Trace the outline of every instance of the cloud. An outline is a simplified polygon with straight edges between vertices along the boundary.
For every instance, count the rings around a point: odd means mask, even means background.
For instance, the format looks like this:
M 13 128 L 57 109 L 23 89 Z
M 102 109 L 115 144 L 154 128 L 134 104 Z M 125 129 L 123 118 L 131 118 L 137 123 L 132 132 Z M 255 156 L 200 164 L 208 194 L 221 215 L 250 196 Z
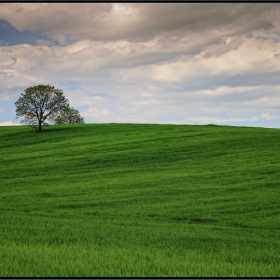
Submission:
M 227 121 L 227 119 L 214 117 L 204 116 L 200 116 L 196 117 L 190 118 L 188 119 L 193 122 L 198 122 L 202 124 L 203 122 L 203 124 L 216 123 L 226 123 Z
M 279 22 L 277 20 L 279 9 L 279 5 L 275 3 L 158 3 L 50 3 L 2 3 L 0 7 L 0 17 L 8 22 L 21 31 L 26 29 L 33 30 L 40 29 L 59 41 L 63 44 L 67 37 L 77 40 L 81 40 L 85 39 L 107 41 L 113 40 L 144 41 L 148 41 L 157 36 L 180 36 L 187 33 L 205 32 L 209 31 L 229 36 L 235 35 L 239 35 L 261 29 L 269 29 Z
M 277 119 L 278 118 L 274 116 L 269 113 L 264 113 L 263 112 L 262 117 L 267 120 Z
M 221 124 L 225 123 L 238 122 L 253 122 L 258 120 L 260 118 L 256 116 L 255 116 L 251 118 L 224 118 L 205 116 L 197 116 L 199 117 L 188 118 L 189 121 L 193 122 L 197 122 L 201 124 L 205 124 L 216 123 Z
M 51 40 L 39 39 L 41 40 L 36 40 L 36 44 L 39 46 L 51 46 L 52 45 L 52 41 Z
M 106 122 L 149 122 L 159 123 L 166 122 L 181 123 L 186 122 L 227 123 L 256 121 L 263 112 L 270 112 L 271 117 L 280 106 L 279 87 L 280 65 L 279 61 L 280 35 L 279 4 L 269 3 L 119 3 L 1 3 L 0 8 L 0 18 L 7 21 L 19 30 L 40 30 L 45 34 L 36 40 L 37 45 L 21 44 L 10 46 L 0 45 L 0 100 L 6 100 L 23 92 L 26 87 L 38 84 L 50 84 L 63 89 L 72 106 L 80 108 L 81 112 L 88 120 Z M 250 117 L 239 114 L 251 112 Z M 270 118 L 264 113 L 263 118 Z
M 0 122 L 0 126 L 9 126 L 20 125 L 22 124 L 11 122 L 13 121 L 3 121 L 5 122 Z
M 231 114 L 259 110 L 268 110 L 275 109 L 280 106 L 279 85 L 262 85 L 262 79 L 253 78 L 261 71 L 275 71 L 277 77 L 280 70 L 279 64 L 272 55 L 278 52 L 279 43 L 272 44 L 270 38 L 265 41 L 259 39 L 242 37 L 243 42 L 240 46 L 219 56 L 203 57 L 203 53 L 195 55 L 182 54 L 181 42 L 168 52 L 164 48 L 164 44 L 154 40 L 147 42 L 133 43 L 125 41 L 105 42 L 95 42 L 88 40 L 79 41 L 67 46 L 39 46 L 21 45 L 8 47 L 0 46 L 0 56 L 2 60 L 0 66 L 1 91 L 0 98 L 5 99 L 13 95 L 18 95 L 27 87 L 41 83 L 45 84 L 49 83 L 63 89 L 72 106 L 83 108 L 81 112 L 89 119 L 108 122 L 115 121 L 126 122 L 127 120 L 135 122 L 159 122 L 163 119 L 171 119 L 177 116 L 175 120 L 187 119 L 188 114 L 217 114 L 226 110 Z M 237 75 L 250 75 L 256 84 L 252 86 L 243 85 L 239 81 L 239 86 L 226 85 Z M 211 49 L 214 53 L 232 41 L 228 39 L 227 43 L 219 44 Z M 205 87 L 204 81 L 210 78 L 215 87 Z M 64 86 L 69 83 L 77 85 L 75 90 Z M 191 89 L 192 82 L 200 85 L 198 89 Z M 150 59 L 154 54 L 158 54 L 157 59 Z M 234 57 L 239 57 L 239 61 L 234 61 Z M 255 53 L 255 59 L 250 53 Z M 102 92 L 106 95 L 97 95 Z
M 216 88 L 213 90 L 202 90 L 201 93 L 206 96 L 219 96 L 230 95 L 235 94 L 236 95 L 240 93 L 244 94 L 245 93 L 249 91 L 257 90 L 261 89 L 261 86 L 254 86 L 236 87 L 222 86 L 217 88 Z

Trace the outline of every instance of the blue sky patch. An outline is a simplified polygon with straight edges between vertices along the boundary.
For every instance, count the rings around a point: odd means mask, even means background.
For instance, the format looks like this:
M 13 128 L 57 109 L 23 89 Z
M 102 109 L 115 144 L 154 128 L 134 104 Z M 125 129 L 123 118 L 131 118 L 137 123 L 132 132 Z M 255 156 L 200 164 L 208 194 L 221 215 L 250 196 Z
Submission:
M 37 45 L 36 41 L 39 40 L 51 40 L 39 30 L 32 31 L 28 30 L 25 30 L 21 32 L 19 31 L 6 21 L 0 19 L 0 41 L 2 45 L 6 45 L 11 46 L 22 44 L 27 44 L 35 46 Z

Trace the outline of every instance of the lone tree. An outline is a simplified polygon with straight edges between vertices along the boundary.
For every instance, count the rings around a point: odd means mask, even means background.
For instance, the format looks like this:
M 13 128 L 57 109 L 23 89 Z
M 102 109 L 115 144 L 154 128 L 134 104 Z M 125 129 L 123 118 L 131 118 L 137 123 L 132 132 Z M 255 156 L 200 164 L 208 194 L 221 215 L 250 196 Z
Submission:
M 26 89 L 24 94 L 21 94 L 21 97 L 15 102 L 16 110 L 16 118 L 21 117 L 25 118 L 20 123 L 26 124 L 34 128 L 39 132 L 43 131 L 42 130 L 42 125 L 46 125 L 49 123 L 54 123 L 57 116 L 60 112 L 69 109 L 69 101 L 65 97 L 62 90 L 57 89 L 53 86 L 47 85 L 36 85 L 38 86 L 33 86 Z
M 55 120 L 55 124 L 78 124 L 85 123 L 84 120 L 84 118 L 80 115 L 79 111 L 75 109 L 72 107 L 60 112 L 58 116 L 57 116 Z

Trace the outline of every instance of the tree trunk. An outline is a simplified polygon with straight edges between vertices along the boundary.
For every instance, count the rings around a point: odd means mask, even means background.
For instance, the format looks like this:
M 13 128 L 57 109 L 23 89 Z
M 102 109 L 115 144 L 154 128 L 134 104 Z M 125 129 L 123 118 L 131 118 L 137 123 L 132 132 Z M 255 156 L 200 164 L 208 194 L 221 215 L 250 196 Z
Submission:
M 38 126 L 39 124 L 38 132 L 41 132 L 42 128 L 42 124 L 40 119 L 39 122 Z

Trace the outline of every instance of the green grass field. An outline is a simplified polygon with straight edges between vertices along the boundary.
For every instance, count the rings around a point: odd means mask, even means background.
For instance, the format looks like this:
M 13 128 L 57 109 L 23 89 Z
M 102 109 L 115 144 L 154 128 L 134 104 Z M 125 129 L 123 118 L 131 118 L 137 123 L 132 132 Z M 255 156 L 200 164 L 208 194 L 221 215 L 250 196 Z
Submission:
M 142 277 L 197 277 L 280 277 L 280 129 L 219 126 L 122 124 L 88 124 L 83 125 L 48 126 L 40 134 L 25 126 L 0 127 L 0 216 L 0 277 Z

